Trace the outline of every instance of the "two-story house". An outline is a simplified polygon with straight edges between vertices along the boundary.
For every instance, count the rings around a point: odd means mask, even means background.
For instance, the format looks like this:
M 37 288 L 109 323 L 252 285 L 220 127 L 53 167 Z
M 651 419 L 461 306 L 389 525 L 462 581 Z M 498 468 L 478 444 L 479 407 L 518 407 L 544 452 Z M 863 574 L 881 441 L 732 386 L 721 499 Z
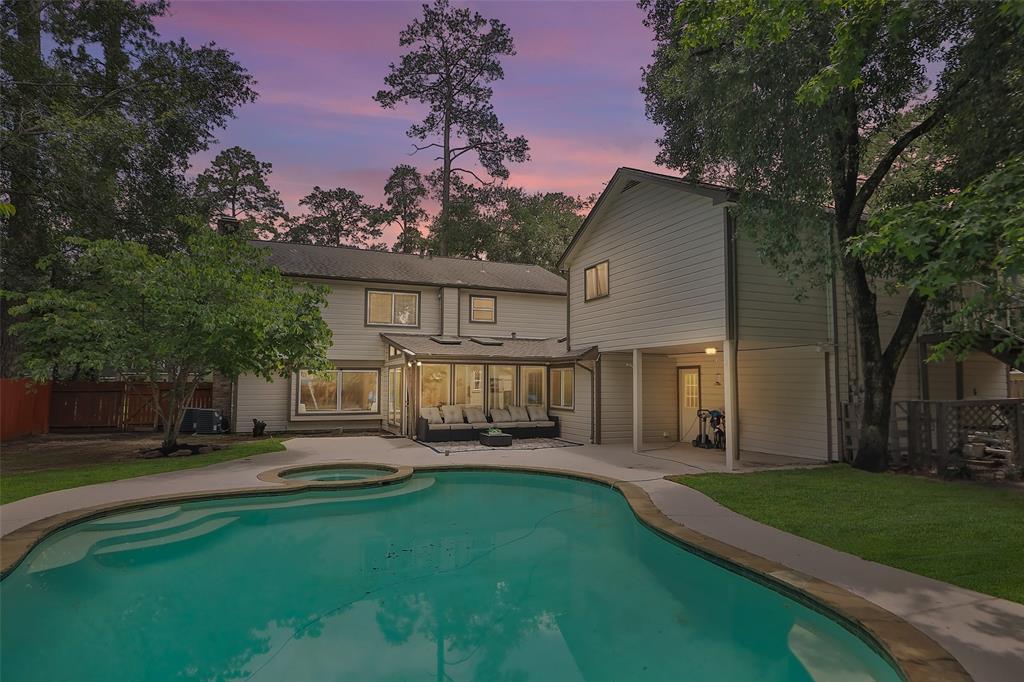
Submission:
M 728 188 L 689 182 L 671 176 L 620 167 L 613 176 L 561 259 L 560 268 L 569 274 L 569 349 L 598 348 L 589 372 L 576 372 L 576 421 L 589 422 L 593 443 L 632 443 L 635 450 L 672 441 L 690 442 L 697 434 L 699 408 L 724 411 L 727 424 L 727 462 L 731 465 L 742 452 L 775 454 L 822 460 L 839 460 L 847 440 L 843 411 L 858 400 L 859 378 L 855 324 L 849 319 L 842 283 L 816 288 L 797 301 L 794 289 L 758 256 L 756 245 L 743 230 L 738 230 L 726 209 L 736 197 Z M 894 399 L 1006 398 L 1008 389 L 1007 367 L 989 355 L 975 353 L 962 362 L 924 363 L 926 338 L 921 338 L 902 363 Z M 885 334 L 894 332 L 901 301 L 879 287 L 879 307 Z
M 290 278 L 328 286 L 327 305 L 322 314 L 335 336 L 328 355 L 335 368 L 327 373 L 300 372 L 269 383 L 256 376 L 240 376 L 232 387 L 231 410 L 234 431 L 248 431 L 254 418 L 266 422 L 269 431 L 380 430 L 412 436 L 420 405 L 472 405 L 488 410 L 514 405 L 547 405 L 552 415 L 564 415 L 563 432 L 567 437 L 589 439 L 589 432 L 573 432 L 573 367 L 580 354 L 568 350 L 566 343 L 566 282 L 562 277 L 536 266 L 276 242 L 252 242 L 267 252 L 269 262 Z

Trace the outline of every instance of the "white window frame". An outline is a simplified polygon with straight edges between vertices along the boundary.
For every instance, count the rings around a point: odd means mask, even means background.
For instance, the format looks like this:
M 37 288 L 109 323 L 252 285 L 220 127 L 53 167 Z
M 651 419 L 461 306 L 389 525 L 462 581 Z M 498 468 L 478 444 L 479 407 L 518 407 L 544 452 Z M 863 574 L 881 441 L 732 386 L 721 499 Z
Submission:
M 497 324 L 497 296 L 472 294 L 469 297 L 469 318 L 470 322 L 480 324 Z M 477 310 L 475 304 L 476 300 L 487 300 L 491 302 L 491 306 L 490 311 L 492 316 L 492 320 L 482 320 L 475 317 Z
M 381 414 L 381 368 L 368 368 L 350 367 L 348 368 L 338 368 L 317 374 L 325 374 L 334 373 L 337 387 L 335 410 L 306 411 L 301 403 L 303 373 L 309 374 L 309 370 L 301 370 L 296 374 L 295 415 L 302 416 L 345 415 L 356 414 Z M 375 394 L 376 410 L 355 410 L 351 409 L 345 410 L 341 408 L 345 373 L 358 373 L 376 373 L 376 387 Z
M 610 296 L 610 264 L 608 258 L 602 261 L 589 266 L 584 269 L 584 302 L 588 302 L 604 298 Z M 597 271 L 602 266 L 604 266 L 605 274 L 605 292 L 591 296 L 587 286 L 587 274 L 591 271 Z
M 575 388 L 575 366 L 569 366 L 567 367 L 550 367 L 549 372 L 548 404 L 552 409 L 574 410 Z M 564 389 L 567 374 L 569 385 L 572 386 L 572 399 L 569 404 L 563 404 Z M 560 376 L 560 386 L 562 389 L 557 397 L 552 389 L 553 387 L 554 377 L 557 372 Z
M 420 291 L 399 290 L 367 289 L 365 296 L 365 304 L 364 324 L 368 327 L 389 327 L 420 328 L 421 303 Z M 391 323 L 375 322 L 371 322 L 370 317 L 371 310 L 370 301 L 371 295 L 375 294 L 384 295 L 389 295 L 391 299 Z M 401 323 L 395 321 L 395 303 L 396 295 L 403 295 L 414 296 L 416 300 L 416 310 L 414 323 L 409 324 Z

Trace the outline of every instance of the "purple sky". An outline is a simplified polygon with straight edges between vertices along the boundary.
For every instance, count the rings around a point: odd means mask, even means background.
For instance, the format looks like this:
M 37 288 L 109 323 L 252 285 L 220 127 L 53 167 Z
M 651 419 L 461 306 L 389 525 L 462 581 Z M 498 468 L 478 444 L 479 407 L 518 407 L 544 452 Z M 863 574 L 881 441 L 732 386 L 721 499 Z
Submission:
M 222 148 L 239 144 L 274 166 L 272 181 L 291 211 L 313 185 L 349 187 L 376 203 L 383 199 L 383 186 L 392 166 L 410 162 L 426 172 L 434 166 L 426 151 L 410 157 L 411 142 L 404 132 L 419 113 L 413 106 L 384 111 L 371 98 L 382 87 L 389 63 L 399 58 L 398 33 L 420 10 L 420 2 L 241 2 L 172 0 L 169 15 L 158 21 L 158 29 L 167 40 L 184 36 L 192 45 L 213 41 L 232 52 L 257 80 L 258 101 L 239 110 L 236 119 L 218 135 L 220 144 L 194 162 L 200 170 Z M 495 84 L 494 107 L 511 135 L 524 134 L 530 142 L 532 161 L 512 167 L 511 183 L 533 190 L 554 190 L 584 195 L 599 191 L 618 165 L 653 168 L 658 130 L 645 119 L 640 88 L 641 69 L 651 57 L 650 35 L 634 2 L 475 2 L 471 5 L 486 17 L 504 20 L 515 38 L 518 55 L 504 59 L 506 79 Z

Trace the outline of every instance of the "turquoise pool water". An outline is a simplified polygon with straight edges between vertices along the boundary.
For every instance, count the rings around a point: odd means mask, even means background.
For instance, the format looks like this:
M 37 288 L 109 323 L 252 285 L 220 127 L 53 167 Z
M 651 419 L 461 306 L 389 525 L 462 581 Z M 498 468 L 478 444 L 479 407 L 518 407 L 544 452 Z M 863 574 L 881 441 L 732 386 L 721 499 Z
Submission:
M 22 680 L 511 680 L 677 680 L 696 681 L 899 680 L 884 659 L 837 623 L 773 591 L 697 557 L 640 525 L 621 495 L 600 486 L 562 478 L 510 473 L 448 472 L 415 476 L 404 484 L 367 490 L 329 491 L 183 504 L 106 517 L 62 531 L 39 546 L 0 585 L 0 678 L 7 682 Z
M 380 478 L 395 473 L 391 470 L 352 467 L 354 468 L 326 468 L 282 474 L 281 478 L 288 480 L 315 481 L 340 481 L 363 480 L 374 478 Z

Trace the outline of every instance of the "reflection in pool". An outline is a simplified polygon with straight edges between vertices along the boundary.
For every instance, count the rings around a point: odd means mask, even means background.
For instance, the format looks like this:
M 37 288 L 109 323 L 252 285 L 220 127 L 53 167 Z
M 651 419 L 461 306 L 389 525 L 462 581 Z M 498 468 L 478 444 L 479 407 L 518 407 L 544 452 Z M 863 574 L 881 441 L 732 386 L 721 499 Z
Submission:
M 2 617 L 2 680 L 222 679 L 289 680 L 715 680 L 899 680 L 894 670 L 870 648 L 835 622 L 781 595 L 691 554 L 641 526 L 622 497 L 605 487 L 563 478 L 495 472 L 446 472 L 380 488 L 190 503 L 103 518 L 60 532 L 39 546 L 0 586 Z

